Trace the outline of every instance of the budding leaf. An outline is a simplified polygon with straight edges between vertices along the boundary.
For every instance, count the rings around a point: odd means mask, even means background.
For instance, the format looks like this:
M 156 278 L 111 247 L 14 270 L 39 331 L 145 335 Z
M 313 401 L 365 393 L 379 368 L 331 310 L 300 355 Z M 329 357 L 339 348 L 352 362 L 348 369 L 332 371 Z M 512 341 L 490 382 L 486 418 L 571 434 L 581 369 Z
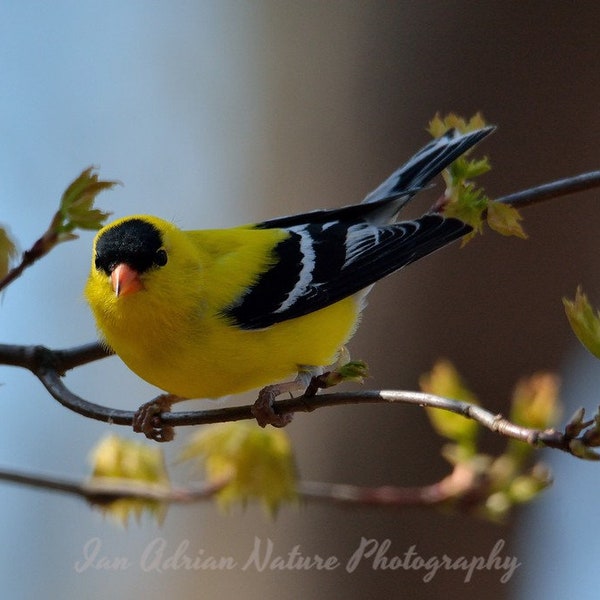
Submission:
M 434 209 L 450 217 L 458 218 L 472 227 L 474 231 L 462 238 L 462 246 L 478 233 L 482 232 L 483 215 L 491 201 L 484 193 L 481 187 L 476 187 L 472 180 L 487 172 L 491 168 L 487 158 L 472 160 L 468 158 L 470 150 L 459 157 L 447 168 L 443 172 L 443 177 L 446 184 L 446 190 L 444 196 L 439 200 Z M 435 137 L 439 137 L 452 127 L 462 133 L 466 133 L 487 126 L 481 114 L 477 113 L 468 121 L 454 114 L 450 114 L 442 118 L 438 114 L 429 124 L 428 130 Z
M 487 208 L 490 201 L 481 188 L 477 188 L 473 183 L 462 183 L 458 184 L 452 180 L 451 177 L 447 181 L 448 189 L 450 193 L 449 200 L 444 209 L 444 214 L 449 217 L 453 217 L 463 221 L 472 227 L 474 231 L 462 238 L 461 244 L 464 245 L 478 233 L 482 233 L 483 219 L 482 215 Z
M 510 417 L 512 421 L 524 427 L 543 430 L 552 426 L 558 421 L 561 411 L 559 400 L 559 379 L 552 373 L 538 373 L 522 380 L 517 383 L 513 395 Z
M 600 460 L 600 454 L 599 454 L 590 448 L 586 446 L 584 442 L 577 438 L 570 440 L 569 445 L 569 449 L 573 455 L 579 458 L 586 460 L 596 461 Z
M 444 117 L 440 117 L 439 113 L 429 122 L 427 130 L 434 137 L 440 137 L 449 129 L 454 128 L 462 133 L 466 133 L 472 131 L 483 128 L 487 125 L 481 113 L 478 112 L 467 121 L 463 118 L 453 113 L 450 113 Z
M 6 276 L 10 268 L 12 262 L 18 253 L 15 244 L 4 227 L 0 227 L 0 280 Z
M 491 167 L 487 157 L 480 159 L 469 159 L 470 149 L 442 172 L 447 188 L 443 199 L 437 202 L 435 209 L 449 216 L 457 218 L 470 225 L 474 231 L 462 238 L 461 245 L 465 245 L 478 233 L 482 233 L 483 216 L 487 216 L 487 222 L 491 229 L 506 236 L 516 236 L 526 240 L 526 235 L 519 221 L 523 219 L 515 208 L 501 203 L 494 203 L 482 190 L 471 181 L 489 171 Z M 442 118 L 438 114 L 429 124 L 428 130 L 435 137 L 441 137 L 450 127 L 465 133 L 487 126 L 483 118 L 479 112 L 468 121 L 452 113 Z
M 343 382 L 352 382 L 363 383 L 365 378 L 368 377 L 368 366 L 365 362 L 358 360 L 353 360 L 335 367 L 335 369 L 319 377 L 320 383 L 319 387 L 324 388 L 332 387 Z
M 515 387 L 513 393 L 510 414 L 510 420 L 519 425 L 524 427 L 543 431 L 553 426 L 559 419 L 562 411 L 562 407 L 559 398 L 559 378 L 552 373 L 539 373 L 520 380 Z M 510 438 L 507 444 L 507 454 L 520 464 L 524 464 L 534 451 L 533 446 Z
M 477 404 L 475 396 L 463 383 L 457 371 L 449 361 L 442 360 L 436 363 L 430 373 L 423 375 L 419 381 L 422 391 L 443 397 Z M 476 422 L 461 415 L 436 408 L 427 408 L 427 413 L 434 428 L 439 434 L 456 442 L 461 449 L 462 453 L 473 454 L 475 450 L 475 443 L 478 430 L 478 426 Z
M 95 208 L 94 203 L 97 195 L 102 191 L 110 189 L 119 182 L 99 180 L 98 174 L 94 171 L 93 167 L 89 167 L 80 174 L 67 188 L 62 196 L 60 206 L 53 220 L 52 227 L 55 234 L 69 233 L 76 228 L 87 230 L 96 230 L 101 228 L 110 214 Z
M 115 435 L 106 436 L 91 453 L 93 472 L 89 483 L 91 490 L 121 486 L 132 491 L 154 490 L 165 492 L 169 490 L 170 486 L 162 452 L 160 448 L 135 441 L 121 438 Z M 126 525 L 131 514 L 139 520 L 144 511 L 149 513 L 161 523 L 166 513 L 166 505 L 156 500 L 124 497 L 96 503 L 98 508 L 124 525 Z
M 296 473 L 291 445 L 287 434 L 281 429 L 261 428 L 255 423 L 232 422 L 207 426 L 194 435 L 181 452 L 180 459 L 203 462 L 208 482 L 217 483 L 229 480 L 217 494 L 217 500 L 222 509 L 228 509 L 237 502 L 245 506 L 249 500 L 259 500 L 270 514 L 275 514 L 281 503 L 295 500 L 297 496 L 296 487 Z
M 491 229 L 505 236 L 515 236 L 523 239 L 527 239 L 527 235 L 519 222 L 523 219 L 518 210 L 511 206 L 500 202 L 495 202 L 491 201 L 488 205 L 487 210 L 487 222 Z
M 582 292 L 581 286 L 578 286 L 574 300 L 569 300 L 563 297 L 563 303 L 567 317 L 572 329 L 579 340 L 589 352 L 600 359 L 600 312 L 594 311 L 588 300 L 586 295 Z

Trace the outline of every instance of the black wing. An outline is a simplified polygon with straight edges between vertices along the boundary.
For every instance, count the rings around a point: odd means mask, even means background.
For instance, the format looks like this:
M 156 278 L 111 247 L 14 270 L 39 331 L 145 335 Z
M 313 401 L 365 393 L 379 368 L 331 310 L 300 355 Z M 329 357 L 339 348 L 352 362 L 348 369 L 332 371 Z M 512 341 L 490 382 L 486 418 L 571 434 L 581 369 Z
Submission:
M 471 227 L 458 220 L 431 214 L 418 219 L 379 227 L 368 223 L 313 223 L 291 228 L 289 237 L 279 243 L 274 250 L 276 262 L 238 302 L 224 311 L 224 315 L 243 329 L 259 329 L 321 309 L 362 290 L 389 274 L 435 251 L 471 231 Z
M 427 215 L 416 220 L 390 224 L 400 209 L 413 195 L 459 156 L 495 129 L 488 127 L 476 131 L 462 134 L 453 129 L 430 142 L 365 198 L 363 203 L 334 210 L 323 210 L 271 220 L 257 225 L 257 229 L 281 228 L 287 230 L 288 236 L 275 247 L 273 264 L 241 298 L 222 313 L 243 329 L 262 328 L 318 310 L 356 293 L 396 270 L 429 254 L 471 231 L 470 227 L 455 219 L 446 219 L 439 215 Z

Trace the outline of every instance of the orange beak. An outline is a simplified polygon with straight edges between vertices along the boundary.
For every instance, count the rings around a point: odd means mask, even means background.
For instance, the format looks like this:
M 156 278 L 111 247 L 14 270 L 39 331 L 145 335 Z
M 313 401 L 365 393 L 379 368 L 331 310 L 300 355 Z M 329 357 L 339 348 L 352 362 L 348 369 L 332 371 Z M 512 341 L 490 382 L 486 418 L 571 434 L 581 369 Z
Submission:
M 139 273 L 126 264 L 121 262 L 111 273 L 111 284 L 116 296 L 124 296 L 139 291 L 144 288 L 139 276 Z

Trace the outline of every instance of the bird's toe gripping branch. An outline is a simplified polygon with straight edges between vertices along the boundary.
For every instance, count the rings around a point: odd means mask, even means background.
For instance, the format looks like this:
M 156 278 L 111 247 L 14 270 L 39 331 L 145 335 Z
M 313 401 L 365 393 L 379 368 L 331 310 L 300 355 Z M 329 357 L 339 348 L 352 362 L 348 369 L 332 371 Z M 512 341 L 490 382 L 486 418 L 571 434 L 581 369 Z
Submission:
M 299 372 L 297 377 L 293 381 L 267 386 L 261 390 L 255 403 L 251 408 L 252 413 L 261 427 L 268 425 L 283 427 L 291 422 L 293 414 L 288 412 L 276 411 L 275 401 L 278 396 L 284 393 L 292 394 L 299 392 L 305 397 L 313 397 L 321 390 L 337 385 L 344 381 L 355 381 L 362 382 L 368 374 L 368 367 L 363 361 L 350 361 L 348 352 L 344 348 L 337 363 L 331 366 L 331 370 L 323 372 L 320 368 L 309 367 Z
M 276 427 L 284 427 L 292 421 L 294 413 L 277 411 L 274 403 L 278 396 L 285 393 L 292 395 L 295 393 L 307 394 L 313 388 L 311 395 L 314 395 L 320 387 L 316 381 L 320 375 L 321 370 L 314 368 L 306 368 L 308 369 L 299 371 L 297 377 L 292 381 L 269 385 L 260 390 L 257 400 L 251 408 L 251 411 L 257 422 L 262 427 L 269 425 Z
M 140 406 L 136 412 L 133 421 L 133 427 L 134 431 L 143 433 L 147 438 L 160 442 L 168 442 L 174 439 L 174 427 L 161 422 L 161 413 L 170 412 L 173 403 L 182 399 L 171 394 L 163 394 Z
M 256 401 L 251 408 L 251 411 L 257 422 L 262 428 L 269 424 L 275 427 L 284 427 L 292 421 L 293 417 L 293 413 L 285 412 L 276 412 L 273 405 L 277 397 L 284 393 L 291 393 L 305 390 L 303 385 L 299 385 L 296 380 L 278 384 L 269 385 L 260 390 L 258 397 Z

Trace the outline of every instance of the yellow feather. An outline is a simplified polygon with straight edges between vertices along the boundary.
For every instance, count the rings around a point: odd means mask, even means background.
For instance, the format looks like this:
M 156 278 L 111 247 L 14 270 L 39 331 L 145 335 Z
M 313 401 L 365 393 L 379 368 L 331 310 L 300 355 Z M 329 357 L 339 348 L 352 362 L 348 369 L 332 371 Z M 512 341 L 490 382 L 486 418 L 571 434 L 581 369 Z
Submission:
M 354 333 L 367 291 L 379 279 L 467 234 L 472 228 L 455 218 L 446 218 L 434 212 L 415 220 L 396 223 L 396 215 L 415 194 L 453 161 L 494 130 L 491 126 L 471 131 L 448 130 L 437 139 L 432 140 L 357 205 L 272 220 L 265 223 L 221 230 L 183 231 L 167 221 L 144 215 L 123 218 L 103 228 L 95 238 L 92 266 L 85 292 L 103 339 L 136 374 L 165 391 L 184 398 L 215 398 L 273 384 L 308 368 L 325 366 L 335 361 L 338 350 Z M 138 411 L 143 428 L 149 422 L 143 410 L 157 406 L 147 404 Z
M 323 366 L 333 362 L 339 349 L 354 332 L 361 306 L 359 297 L 350 297 L 318 311 L 259 330 L 243 330 L 230 323 L 220 313 L 245 291 L 274 262 L 273 247 L 288 235 L 286 231 L 275 229 L 254 229 L 250 226 L 222 230 L 184 231 L 156 217 L 135 216 L 153 225 L 161 232 L 165 249 L 169 258 L 166 265 L 143 275 L 143 290 L 133 294 L 117 297 L 111 286 L 110 276 L 92 266 L 85 292 L 103 339 L 135 373 L 152 384 L 170 393 L 187 398 L 215 398 L 261 387 L 295 375 L 303 365 Z M 120 224 L 128 218 L 114 222 L 99 232 L 93 246 L 107 230 Z

